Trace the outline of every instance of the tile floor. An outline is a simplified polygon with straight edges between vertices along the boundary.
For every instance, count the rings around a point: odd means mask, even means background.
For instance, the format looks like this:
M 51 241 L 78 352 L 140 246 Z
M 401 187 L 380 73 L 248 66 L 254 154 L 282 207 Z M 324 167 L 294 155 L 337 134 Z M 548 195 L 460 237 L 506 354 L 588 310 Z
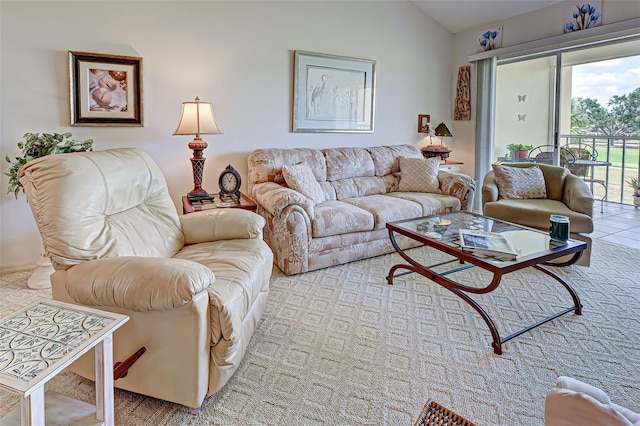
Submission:
M 640 249 L 640 210 L 631 205 L 627 205 L 605 202 L 604 205 L 603 213 L 600 212 L 600 202 L 594 203 L 594 232 L 589 236 L 593 239 L 599 239 L 625 246 Z

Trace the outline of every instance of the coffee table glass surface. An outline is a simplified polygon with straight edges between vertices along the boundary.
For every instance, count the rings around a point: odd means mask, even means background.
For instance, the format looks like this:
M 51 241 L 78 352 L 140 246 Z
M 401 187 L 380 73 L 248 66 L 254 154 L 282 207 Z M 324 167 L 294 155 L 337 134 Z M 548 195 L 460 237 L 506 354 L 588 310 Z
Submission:
M 454 255 L 477 258 L 476 262 L 485 263 L 496 268 L 509 269 L 514 265 L 536 259 L 538 263 L 544 262 L 546 257 L 558 258 L 558 252 L 562 252 L 561 256 L 582 251 L 587 245 L 582 241 L 570 239 L 565 243 L 551 240 L 549 233 L 469 212 L 456 212 L 447 214 L 411 219 L 389 223 L 389 229 Z M 517 260 L 504 260 L 500 258 L 480 255 L 462 251 L 459 242 L 459 229 L 468 229 L 500 233 L 505 235 L 518 254 Z M 453 249 L 457 253 L 451 253 L 449 249 Z
M 496 354 L 502 354 L 502 344 L 530 330 L 571 311 L 580 316 L 582 307 L 576 291 L 560 276 L 544 266 L 566 266 L 575 263 L 587 246 L 584 242 L 572 239 L 562 243 L 551 240 L 549 233 L 468 212 L 455 212 L 440 215 L 423 217 L 387 223 L 390 240 L 396 251 L 404 261 L 391 267 L 387 277 L 388 284 L 393 284 L 394 278 L 409 274 L 416 273 L 425 277 L 450 291 L 470 305 L 483 319 L 488 327 L 493 339 L 492 346 Z M 536 269 L 559 283 L 570 296 L 573 304 L 554 314 L 521 329 L 502 339 L 493 320 L 484 309 L 469 295 L 489 293 L 497 289 L 505 275 L 529 267 Z M 517 253 L 516 259 L 510 260 L 462 251 L 459 241 L 459 229 L 467 229 L 499 233 L 505 235 Z M 426 266 L 412 256 L 412 251 L 402 249 L 396 240 L 396 233 L 451 255 L 450 259 Z M 488 283 L 477 282 L 473 285 L 467 285 L 455 280 L 456 274 L 474 267 L 479 267 L 491 273 L 492 276 Z

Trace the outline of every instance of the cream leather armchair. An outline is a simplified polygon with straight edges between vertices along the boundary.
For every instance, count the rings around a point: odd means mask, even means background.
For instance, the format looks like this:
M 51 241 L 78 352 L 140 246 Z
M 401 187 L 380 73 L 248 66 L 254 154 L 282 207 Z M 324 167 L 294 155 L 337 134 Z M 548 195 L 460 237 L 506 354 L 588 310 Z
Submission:
M 540 167 L 545 180 L 547 198 L 541 199 L 506 199 L 500 197 L 493 170 L 487 173 L 484 179 L 482 189 L 482 197 L 483 215 L 542 230 L 549 230 L 549 220 L 551 214 L 562 215 L 569 217 L 570 223 L 571 238 L 582 240 L 588 244 L 577 264 L 583 266 L 590 266 L 591 238 L 587 235 L 593 232 L 593 196 L 587 184 L 580 178 L 571 174 L 568 169 L 554 165 L 526 163 L 509 163 L 504 165 L 523 168 L 536 166 Z
M 273 260 L 273 254 L 261 238 L 265 220 L 257 214 L 239 209 L 213 210 L 178 216 L 161 171 L 147 154 L 137 149 L 125 148 L 104 151 L 55 155 L 39 158 L 22 167 L 19 178 L 25 189 L 47 253 L 56 270 L 51 279 L 54 299 L 128 315 L 131 319 L 114 334 L 114 361 L 123 361 L 143 346 L 147 350 L 124 377 L 115 381 L 116 387 L 193 407 L 199 407 L 205 397 L 218 391 L 231 377 L 241 362 L 250 339 L 265 309 Z M 93 354 L 87 354 L 72 366 L 74 372 L 94 380 Z
M 559 376 L 556 385 L 547 395 L 545 401 L 545 426 L 640 426 L 640 415 L 626 408 L 612 402 L 607 394 L 600 389 L 571 377 Z

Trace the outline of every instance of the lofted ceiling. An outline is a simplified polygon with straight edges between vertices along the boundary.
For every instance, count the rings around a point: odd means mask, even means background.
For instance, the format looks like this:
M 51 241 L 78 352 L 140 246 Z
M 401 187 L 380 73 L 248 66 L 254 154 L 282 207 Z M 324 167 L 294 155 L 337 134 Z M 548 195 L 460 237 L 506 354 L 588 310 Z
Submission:
M 564 0 L 410 0 L 419 8 L 453 34 L 459 33 L 473 28 L 520 15 L 552 5 Z

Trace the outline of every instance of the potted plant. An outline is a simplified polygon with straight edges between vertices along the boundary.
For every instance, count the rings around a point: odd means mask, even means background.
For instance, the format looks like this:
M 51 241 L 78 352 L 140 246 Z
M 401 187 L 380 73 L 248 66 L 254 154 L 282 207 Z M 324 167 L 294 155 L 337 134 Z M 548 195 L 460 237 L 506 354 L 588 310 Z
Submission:
M 12 161 L 8 155 L 4 159 L 11 164 L 8 173 L 3 173 L 9 177 L 8 194 L 13 193 L 17 200 L 19 191 L 25 192 L 18 178 L 18 171 L 24 164 L 37 158 L 49 155 L 64 153 L 92 151 L 93 139 L 82 141 L 71 139 L 72 134 L 67 132 L 63 134 L 56 133 L 52 134 L 26 133 L 23 137 L 26 142 L 18 142 L 17 146 L 22 152 L 22 157 L 15 157 L 15 161 Z
M 19 192 L 24 192 L 24 188 L 18 179 L 18 170 L 25 164 L 35 159 L 49 155 L 75 152 L 92 151 L 93 139 L 82 141 L 71 139 L 71 133 L 58 134 L 56 133 L 52 134 L 26 133 L 23 137 L 26 142 L 18 142 L 17 145 L 22 152 L 22 156 L 14 157 L 16 161 L 12 161 L 9 156 L 5 156 L 5 160 L 11 165 L 7 173 L 3 173 L 9 177 L 8 194 L 13 193 L 17 200 Z M 34 289 L 51 288 L 50 276 L 53 272 L 53 268 L 50 260 L 43 249 L 35 265 L 35 268 L 27 282 L 28 287 Z
M 528 157 L 528 153 L 534 148 L 533 145 L 512 144 L 507 145 L 507 150 L 509 151 L 510 155 L 513 159 L 525 159 Z
M 633 188 L 634 192 L 633 193 L 633 204 L 637 209 L 640 204 L 640 181 L 635 177 L 634 177 L 627 180 L 626 183 Z

